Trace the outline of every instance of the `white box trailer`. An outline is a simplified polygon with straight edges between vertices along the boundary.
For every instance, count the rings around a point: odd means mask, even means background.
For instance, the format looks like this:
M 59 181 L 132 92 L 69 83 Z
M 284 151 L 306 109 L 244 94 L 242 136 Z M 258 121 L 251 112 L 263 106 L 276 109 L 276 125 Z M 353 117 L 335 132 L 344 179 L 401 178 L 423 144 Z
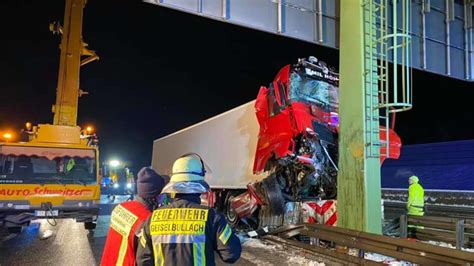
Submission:
M 259 125 L 255 113 L 254 105 L 255 100 L 169 135 L 161 138 L 154 141 L 152 157 L 152 167 L 160 174 L 171 176 L 171 171 L 174 160 L 186 153 L 194 152 L 200 155 L 211 170 L 211 173 L 206 174 L 206 180 L 213 190 L 227 189 L 246 189 L 247 184 L 253 181 L 257 181 L 264 178 L 266 174 L 256 175 L 253 174 L 253 166 L 257 143 L 259 130 Z

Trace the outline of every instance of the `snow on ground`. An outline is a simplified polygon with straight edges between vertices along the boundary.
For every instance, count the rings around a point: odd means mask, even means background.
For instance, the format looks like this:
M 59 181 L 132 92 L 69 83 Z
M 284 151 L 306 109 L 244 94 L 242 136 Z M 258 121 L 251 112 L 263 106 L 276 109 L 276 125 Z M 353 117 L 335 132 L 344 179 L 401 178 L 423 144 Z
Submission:
M 374 253 L 366 253 L 364 258 L 368 260 L 376 261 L 377 262 L 381 262 L 388 265 L 399 266 L 404 266 L 415 265 L 409 262 L 399 261 L 393 258 L 378 254 Z
M 429 240 L 431 241 L 421 241 L 429 244 L 443 247 L 447 248 L 456 249 L 456 247 L 451 244 L 443 242 L 435 241 Z M 462 248 L 463 251 L 470 252 L 474 252 L 474 249 L 468 248 Z
M 316 262 L 305 258 L 300 256 L 293 256 L 295 257 L 290 257 L 288 260 L 288 264 L 291 265 L 298 265 L 315 266 L 323 266 L 326 264 L 324 263 Z
M 269 243 L 256 239 L 242 237 L 241 240 L 244 248 L 241 256 L 245 261 L 250 262 L 255 265 L 262 265 L 266 266 L 275 265 L 279 266 L 282 265 L 294 265 L 317 266 L 321 266 L 326 264 L 307 258 L 296 249 L 292 249 L 279 244 Z M 364 257 L 365 259 L 383 263 L 384 264 L 398 266 L 410 266 L 415 264 L 403 261 L 399 261 L 393 258 L 375 253 L 370 253 L 366 252 Z M 443 247 L 455 249 L 453 245 L 447 243 L 434 241 L 426 241 L 426 243 Z M 358 250 L 354 249 L 349 249 L 347 253 L 354 256 L 358 256 Z M 474 249 L 463 248 L 463 251 L 474 252 Z
M 250 262 L 251 262 L 256 265 L 261 265 L 268 266 L 273 265 L 273 263 L 260 259 L 255 255 L 249 252 L 243 251 L 241 254 L 241 259 L 244 259 Z
M 258 265 L 273 265 L 270 263 L 262 261 L 254 255 L 257 250 L 260 250 L 268 254 L 273 254 L 273 256 L 277 256 L 285 258 L 286 262 L 286 265 L 294 265 L 317 266 L 323 266 L 326 264 L 311 260 L 301 255 L 295 250 L 284 249 L 283 245 L 269 243 L 265 243 L 258 239 L 246 239 L 243 245 L 244 249 L 252 250 L 253 255 L 249 252 L 243 252 L 242 257 L 248 260 L 253 262 Z
M 258 257 L 254 254 L 271 254 L 275 258 L 280 257 L 285 259 L 286 261 L 285 265 L 294 265 L 317 266 L 321 266 L 326 264 L 320 262 L 314 261 L 298 254 L 297 250 L 285 249 L 282 245 L 263 242 L 257 239 L 252 239 L 246 238 L 243 243 L 244 250 L 250 250 L 253 252 L 243 252 L 242 257 L 247 260 L 253 262 L 258 265 L 275 265 L 267 261 L 263 261 L 263 258 L 259 256 Z M 365 253 L 365 259 L 383 263 L 388 265 L 399 266 L 409 266 L 414 264 L 397 260 L 393 258 L 374 253 Z M 348 254 L 356 256 L 358 251 L 355 249 L 349 249 Z
M 406 203 L 406 201 L 391 199 L 384 199 L 384 202 L 393 203 Z
M 405 266 L 414 265 L 408 262 L 400 261 L 399 261 L 391 257 L 386 256 L 374 253 L 368 253 L 368 252 L 364 254 L 364 258 L 368 260 L 379 262 L 380 262 L 384 264 L 398 266 Z M 358 250 L 356 249 L 349 249 L 348 254 L 354 256 L 358 256 Z
M 259 239 L 247 238 L 248 239 L 244 239 L 244 241 L 243 245 L 250 248 L 259 248 L 273 251 L 277 248 L 278 248 L 282 249 L 282 245 L 274 244 L 268 244 L 264 243 L 260 240 Z

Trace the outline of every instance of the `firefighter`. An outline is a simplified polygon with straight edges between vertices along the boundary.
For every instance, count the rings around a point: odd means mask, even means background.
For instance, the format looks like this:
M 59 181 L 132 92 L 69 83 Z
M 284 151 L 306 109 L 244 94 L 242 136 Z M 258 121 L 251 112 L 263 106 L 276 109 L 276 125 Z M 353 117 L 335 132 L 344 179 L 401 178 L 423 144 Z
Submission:
M 105 245 L 101 262 L 101 266 L 114 265 L 135 265 L 135 257 L 138 238 L 137 233 L 140 232 L 144 222 L 155 208 L 158 207 L 157 198 L 161 192 L 164 186 L 164 181 L 152 168 L 144 167 L 139 172 L 137 178 L 137 195 L 134 200 L 121 203 L 114 208 L 111 215 L 110 226 Z
M 424 191 L 423 187 L 419 184 L 419 179 L 418 177 L 413 175 L 409 177 L 409 182 L 408 201 L 406 206 L 408 215 L 419 216 L 423 216 L 424 214 Z
M 205 165 L 198 154 L 185 154 L 174 162 L 170 182 L 163 188 L 163 193 L 168 193 L 175 196 L 169 205 L 161 207 L 155 210 L 145 223 L 139 242 L 137 252 L 137 265 L 215 265 L 215 251 L 225 263 L 234 263 L 240 258 L 241 246 L 239 238 L 235 235 L 222 214 L 213 209 L 206 206 L 200 205 L 200 195 L 209 191 L 209 186 L 204 180 L 206 170 Z

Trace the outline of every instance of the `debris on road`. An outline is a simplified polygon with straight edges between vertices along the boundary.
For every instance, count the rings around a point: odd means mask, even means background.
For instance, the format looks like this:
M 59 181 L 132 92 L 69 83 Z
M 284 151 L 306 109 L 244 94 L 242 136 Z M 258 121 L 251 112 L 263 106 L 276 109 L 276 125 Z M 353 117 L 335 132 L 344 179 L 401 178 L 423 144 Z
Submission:
M 40 240 L 45 240 L 51 237 L 52 235 L 53 237 L 53 231 L 48 229 L 48 230 L 45 231 L 41 233 L 38 237 Z

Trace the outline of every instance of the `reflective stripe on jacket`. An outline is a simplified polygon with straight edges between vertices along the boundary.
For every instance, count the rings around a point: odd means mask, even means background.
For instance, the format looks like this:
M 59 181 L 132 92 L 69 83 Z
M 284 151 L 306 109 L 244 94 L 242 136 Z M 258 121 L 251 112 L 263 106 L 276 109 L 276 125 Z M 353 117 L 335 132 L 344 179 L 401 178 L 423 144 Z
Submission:
M 414 183 L 409 186 L 407 207 L 408 215 L 413 215 L 420 216 L 424 215 L 424 190 L 422 186 L 418 183 Z
M 136 241 L 136 231 L 142 226 L 144 221 L 148 218 L 151 213 L 144 204 L 137 201 L 130 201 L 119 204 L 115 207 L 111 215 L 110 226 L 105 244 L 101 262 L 101 266 L 118 265 L 128 265 L 132 266 L 135 265 Z
M 217 212 L 213 209 L 200 205 L 190 196 L 182 196 L 185 198 L 177 198 L 170 205 L 156 209 L 150 217 L 148 218 L 143 227 L 137 250 L 137 265 L 215 265 L 215 261 L 214 252 L 216 252 L 225 263 L 234 263 L 239 259 L 241 251 L 241 246 L 240 241 L 235 235 L 222 214 Z

